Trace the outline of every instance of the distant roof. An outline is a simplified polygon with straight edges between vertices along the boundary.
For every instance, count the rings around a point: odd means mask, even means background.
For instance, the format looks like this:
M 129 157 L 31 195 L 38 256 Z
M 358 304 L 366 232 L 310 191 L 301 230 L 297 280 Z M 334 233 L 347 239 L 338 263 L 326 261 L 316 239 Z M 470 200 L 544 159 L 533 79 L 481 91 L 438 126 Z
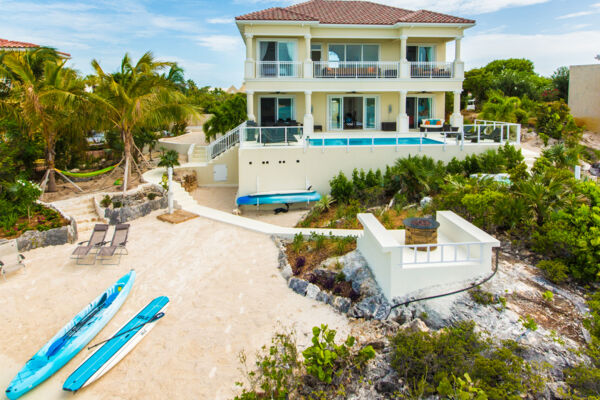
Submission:
M 326 0 L 312 0 L 287 7 L 275 7 L 235 17 L 239 21 L 249 20 L 282 21 L 312 21 L 326 24 L 386 25 L 393 25 L 397 23 L 468 24 L 474 24 L 474 20 L 462 18 L 425 10 L 414 11 L 385 5 L 368 1 Z
M 35 48 L 40 47 L 39 45 L 25 42 L 13 41 L 5 39 L 0 39 L 0 48 Z
M 5 49 L 9 48 L 16 49 L 32 49 L 42 47 L 42 46 L 35 44 L 26 42 L 14 41 L 0 38 L 0 49 Z M 57 51 L 57 53 L 68 58 L 72 56 L 68 53 L 66 53 Z

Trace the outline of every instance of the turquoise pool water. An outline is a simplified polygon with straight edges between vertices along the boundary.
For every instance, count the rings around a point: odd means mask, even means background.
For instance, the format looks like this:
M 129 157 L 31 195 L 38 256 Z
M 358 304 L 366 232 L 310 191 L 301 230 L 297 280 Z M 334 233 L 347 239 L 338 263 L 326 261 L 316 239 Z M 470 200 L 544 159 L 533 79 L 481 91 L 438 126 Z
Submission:
M 420 143 L 425 144 L 443 144 L 443 142 L 427 138 L 397 138 L 393 137 L 391 138 L 375 138 L 373 142 L 371 138 L 350 138 L 349 140 L 346 138 L 321 138 L 317 139 L 315 138 L 309 139 L 309 144 L 312 146 L 370 146 L 371 144 L 378 145 L 419 145 Z

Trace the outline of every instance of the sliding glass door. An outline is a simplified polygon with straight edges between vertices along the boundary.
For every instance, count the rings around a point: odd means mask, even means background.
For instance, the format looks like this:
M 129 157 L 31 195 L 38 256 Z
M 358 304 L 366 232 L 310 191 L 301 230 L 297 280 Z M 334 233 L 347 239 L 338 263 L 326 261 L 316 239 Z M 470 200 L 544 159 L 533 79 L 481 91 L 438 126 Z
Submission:
M 406 111 L 409 118 L 409 129 L 419 129 L 425 119 L 431 119 L 433 115 L 432 104 L 432 98 L 428 97 L 407 97 Z
M 328 103 L 328 130 L 361 130 L 376 129 L 378 125 L 378 119 L 377 110 L 378 98 L 375 96 L 330 96 Z
M 261 76 L 296 76 L 296 68 L 293 62 L 296 58 L 296 47 L 294 41 L 259 41 L 259 59 L 261 62 L 261 68 L 260 70 Z
M 261 126 L 274 126 L 278 122 L 286 122 L 293 121 L 295 117 L 294 100 L 292 97 L 260 97 L 259 113 L 260 111 L 259 120 Z

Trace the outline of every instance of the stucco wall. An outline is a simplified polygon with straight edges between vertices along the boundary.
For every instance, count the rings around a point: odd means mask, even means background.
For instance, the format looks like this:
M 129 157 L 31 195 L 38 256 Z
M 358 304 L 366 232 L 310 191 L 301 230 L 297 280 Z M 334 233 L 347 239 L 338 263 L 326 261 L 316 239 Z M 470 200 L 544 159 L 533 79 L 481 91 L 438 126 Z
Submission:
M 569 99 L 569 105 L 572 114 L 579 123 L 584 123 L 587 129 L 600 133 L 600 64 L 592 65 L 570 66 Z
M 341 171 L 349 177 L 354 168 L 373 169 L 379 168 L 384 172 L 386 165 L 392 165 L 397 159 L 411 155 L 426 155 L 447 162 L 454 157 L 462 159 L 468 154 L 479 153 L 491 148 L 498 148 L 493 144 L 468 144 L 464 145 L 464 150 L 460 151 L 460 146 L 448 144 L 444 152 L 443 145 L 424 145 L 420 153 L 418 145 L 400 146 L 386 146 L 373 147 L 351 146 L 348 151 L 345 147 L 309 147 L 305 149 L 301 147 L 273 147 L 269 146 L 256 148 L 242 147 L 239 151 L 239 195 L 245 195 L 259 191 L 291 190 L 304 189 L 307 183 L 320 192 L 329 193 L 329 180 Z
M 238 158 L 238 152 L 237 147 L 234 148 L 230 149 L 213 160 L 205 166 L 195 167 L 186 167 L 180 168 L 176 167 L 177 170 L 193 170 L 196 172 L 199 186 L 237 186 L 239 177 L 238 170 L 239 165 Z M 227 165 L 227 181 L 214 181 L 214 171 L 215 165 Z

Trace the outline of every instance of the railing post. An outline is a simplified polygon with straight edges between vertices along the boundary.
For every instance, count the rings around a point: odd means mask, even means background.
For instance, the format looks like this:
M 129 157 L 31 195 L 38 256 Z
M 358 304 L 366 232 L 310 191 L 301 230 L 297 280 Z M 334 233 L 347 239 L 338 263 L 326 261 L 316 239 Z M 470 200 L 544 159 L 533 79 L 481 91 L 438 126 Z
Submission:
M 347 139 L 347 144 L 346 148 L 347 150 L 347 154 L 349 151 L 349 147 L 350 149 L 349 144 L 349 136 L 345 139 Z
M 374 150 L 374 136 L 372 136 L 371 139 L 371 152 L 375 151 Z
M 287 131 L 288 127 L 286 125 L 284 128 L 284 140 L 287 145 L 288 143 L 288 129 Z
M 419 150 L 420 153 L 422 150 L 422 144 L 423 136 L 423 132 L 420 132 Z
M 521 125 L 519 124 L 517 124 L 516 133 L 516 143 L 519 144 L 520 144 L 521 138 Z
M 260 144 L 264 143 L 262 141 L 262 127 L 257 128 L 259 129 L 259 142 Z

